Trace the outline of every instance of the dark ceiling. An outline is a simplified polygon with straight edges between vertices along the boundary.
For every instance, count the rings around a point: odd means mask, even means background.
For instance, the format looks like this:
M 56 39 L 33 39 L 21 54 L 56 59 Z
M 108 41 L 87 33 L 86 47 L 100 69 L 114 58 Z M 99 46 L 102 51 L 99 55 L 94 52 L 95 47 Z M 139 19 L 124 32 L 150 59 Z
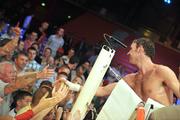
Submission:
M 4 19 L 14 24 L 18 21 L 22 22 L 26 15 L 33 14 L 34 16 L 34 22 L 38 24 L 40 21 L 46 20 L 50 22 L 54 25 L 61 25 L 78 16 L 87 11 L 91 11 L 95 12 L 99 15 L 103 11 L 103 16 L 115 22 L 118 22 L 134 28 L 141 26 L 146 26 L 161 32 L 161 33 L 165 34 L 171 29 L 172 25 L 175 26 L 179 25 L 180 17 L 180 0 L 171 0 L 172 4 L 169 5 L 164 3 L 164 0 L 0 0 L 0 17 L 2 18 L 4 14 Z M 47 3 L 45 7 L 41 6 L 41 2 Z M 71 19 L 70 19 L 66 16 L 71 16 Z

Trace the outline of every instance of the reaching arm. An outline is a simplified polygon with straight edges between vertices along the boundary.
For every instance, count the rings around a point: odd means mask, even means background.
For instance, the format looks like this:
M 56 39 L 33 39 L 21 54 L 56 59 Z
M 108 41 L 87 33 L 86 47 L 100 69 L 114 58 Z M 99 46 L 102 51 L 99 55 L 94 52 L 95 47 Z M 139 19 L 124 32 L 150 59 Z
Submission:
M 63 83 L 57 91 L 55 91 L 55 88 L 53 89 L 52 94 L 53 97 L 49 98 L 46 98 L 48 94 L 47 92 L 41 99 L 40 102 L 36 106 L 31 109 L 31 107 L 29 106 L 27 106 L 18 111 L 17 115 L 14 117 L 18 120 L 30 120 L 32 118 L 33 118 L 32 120 L 34 119 L 38 119 L 38 120 L 42 118 L 46 114 L 57 104 L 63 100 L 67 95 L 68 91 L 68 87 L 64 84 Z
M 105 86 L 97 88 L 99 89 L 97 90 L 95 95 L 99 97 L 107 96 L 111 94 L 112 90 L 113 90 L 117 83 L 112 83 Z
M 112 90 L 113 90 L 117 83 L 113 83 L 108 85 L 107 86 L 101 87 L 98 88 L 95 95 L 99 97 L 107 96 L 111 94 Z M 61 81 L 65 82 L 65 84 L 67 84 L 70 90 L 78 92 L 79 91 L 80 91 L 83 86 L 78 85 L 80 84 L 73 83 L 65 79 L 62 78 L 58 80 Z
M 115 87 L 117 83 L 117 82 L 113 83 L 112 83 L 102 87 L 99 87 L 96 93 L 96 97 L 97 96 L 101 97 L 110 95 L 113 90 Z M 124 80 L 129 86 L 133 87 L 132 81 L 134 78 L 135 74 L 133 73 L 134 74 L 129 74 L 122 78 L 121 80 Z
M 69 90 L 67 86 L 65 84 L 61 84 L 60 89 L 59 87 L 58 91 L 55 91 L 55 87 L 52 92 L 53 97 L 49 98 L 47 98 L 45 97 L 49 94 L 47 94 L 40 100 L 39 104 L 32 108 L 33 113 L 36 114 L 45 109 L 51 107 L 53 107 L 64 99 L 67 95 Z
M 21 30 L 19 27 L 19 23 L 17 26 L 13 28 L 13 32 L 14 32 L 16 36 L 13 38 L 15 39 L 13 39 L 7 43 L 2 47 L 0 47 L 0 55 L 6 55 L 11 52 L 14 51 L 18 44 L 19 37 Z
M 61 107 L 57 107 L 56 105 L 55 109 L 55 113 L 56 115 L 55 120 L 60 120 L 62 116 L 63 112 L 63 108 Z
M 8 52 L 3 49 L 5 48 L 0 47 L 0 55 L 3 56 L 8 54 Z
M 29 84 L 34 82 L 39 79 L 45 79 L 43 78 L 47 79 L 53 75 L 54 75 L 54 70 L 52 69 L 48 69 L 48 66 L 47 66 L 42 70 L 44 71 L 38 72 L 28 72 L 22 75 L 18 75 L 16 80 L 15 83 L 11 83 L 7 85 L 4 89 L 4 94 L 9 94 L 13 92 L 18 89 L 23 88 Z
M 43 119 L 53 108 L 54 107 L 51 107 L 47 108 L 41 111 L 37 114 L 30 119 L 32 120 L 43 120 Z

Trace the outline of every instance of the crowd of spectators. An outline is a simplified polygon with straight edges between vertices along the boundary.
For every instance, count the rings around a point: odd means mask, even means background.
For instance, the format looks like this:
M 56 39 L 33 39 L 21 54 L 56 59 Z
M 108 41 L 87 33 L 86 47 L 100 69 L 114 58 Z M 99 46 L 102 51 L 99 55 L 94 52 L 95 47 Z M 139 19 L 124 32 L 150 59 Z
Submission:
M 58 80 L 64 78 L 71 82 L 79 84 L 83 86 L 88 76 L 97 57 L 100 50 L 95 47 L 86 44 L 86 48 L 82 50 L 82 46 L 74 45 L 68 45 L 67 41 L 68 40 L 64 39 L 65 29 L 59 26 L 55 32 L 56 33 L 47 34 L 47 30 L 50 23 L 46 22 L 42 22 L 39 27 L 27 31 L 21 39 L 15 31 L 19 30 L 19 26 L 9 26 L 6 32 L 3 32 L 3 27 L 0 36 L 1 43 L 0 56 L 0 114 L 0 119 L 10 118 L 20 119 L 24 117 L 24 119 L 35 119 L 52 120 L 69 119 L 70 114 L 69 113 L 79 93 L 73 91 L 69 91 L 67 86 Z M 92 118 L 97 111 L 99 111 L 106 98 L 102 98 L 94 97 L 94 98 L 88 113 L 85 119 Z M 117 81 L 115 77 L 111 72 L 113 71 L 108 71 L 101 85 L 106 85 L 112 82 Z M 122 77 L 123 77 L 125 72 L 122 68 L 122 66 L 112 66 L 115 73 Z M 78 111 L 75 117 L 74 115 L 73 118 L 78 118 L 79 114 Z M 16 41 L 17 45 L 12 43 L 12 41 Z M 8 43 L 12 46 L 7 46 Z M 6 47 L 7 51 L 4 51 Z

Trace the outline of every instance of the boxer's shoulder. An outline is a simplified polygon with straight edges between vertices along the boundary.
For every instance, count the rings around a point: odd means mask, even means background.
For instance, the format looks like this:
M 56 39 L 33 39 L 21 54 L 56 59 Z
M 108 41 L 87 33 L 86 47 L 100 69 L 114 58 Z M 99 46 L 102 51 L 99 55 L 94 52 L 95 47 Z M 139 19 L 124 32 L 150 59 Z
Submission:
M 133 87 L 134 85 L 134 81 L 138 73 L 133 73 L 129 74 L 124 77 L 123 76 L 123 80 L 130 86 Z
M 163 65 L 156 65 L 156 66 L 155 70 L 157 74 L 162 75 L 169 73 L 170 73 L 174 72 L 168 67 Z

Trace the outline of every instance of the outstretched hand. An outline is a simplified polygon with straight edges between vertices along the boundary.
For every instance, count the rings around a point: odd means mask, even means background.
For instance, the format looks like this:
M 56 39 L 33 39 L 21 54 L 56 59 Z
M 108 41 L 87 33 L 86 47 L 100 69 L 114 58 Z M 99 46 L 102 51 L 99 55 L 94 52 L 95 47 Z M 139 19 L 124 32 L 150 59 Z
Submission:
M 50 66 L 48 64 L 42 71 L 37 73 L 37 78 L 40 79 L 48 79 L 54 75 L 55 73 L 54 69 L 47 68 Z
M 61 98 L 63 99 L 68 95 L 66 94 L 70 91 L 69 90 L 68 86 L 63 83 L 60 85 L 60 87 L 57 91 L 55 86 L 52 91 L 52 95 L 53 97 L 57 97 L 62 96 Z
M 49 95 L 48 94 L 47 92 L 41 99 L 38 105 L 37 105 L 33 108 L 33 112 L 36 114 L 41 111 L 47 108 L 55 106 L 57 104 L 63 100 L 67 95 L 69 90 L 67 86 L 65 84 L 61 84 L 60 88 L 56 91 L 54 86 L 52 93 L 52 97 L 50 98 L 45 98 Z
M 63 84 L 68 80 L 63 77 L 58 77 L 53 84 L 53 86 L 57 89 L 55 90 L 59 89 L 60 85 Z
M 55 108 L 56 120 L 60 120 L 62 116 L 63 112 L 63 108 L 62 107 L 58 107 L 58 105 L 56 105 Z
M 19 36 L 21 32 L 21 29 L 19 27 L 19 22 L 16 26 L 16 27 L 13 28 L 13 31 L 15 35 L 15 37 L 10 41 L 2 47 L 0 49 L 0 55 L 6 55 L 11 52 L 14 51 L 18 44 Z

